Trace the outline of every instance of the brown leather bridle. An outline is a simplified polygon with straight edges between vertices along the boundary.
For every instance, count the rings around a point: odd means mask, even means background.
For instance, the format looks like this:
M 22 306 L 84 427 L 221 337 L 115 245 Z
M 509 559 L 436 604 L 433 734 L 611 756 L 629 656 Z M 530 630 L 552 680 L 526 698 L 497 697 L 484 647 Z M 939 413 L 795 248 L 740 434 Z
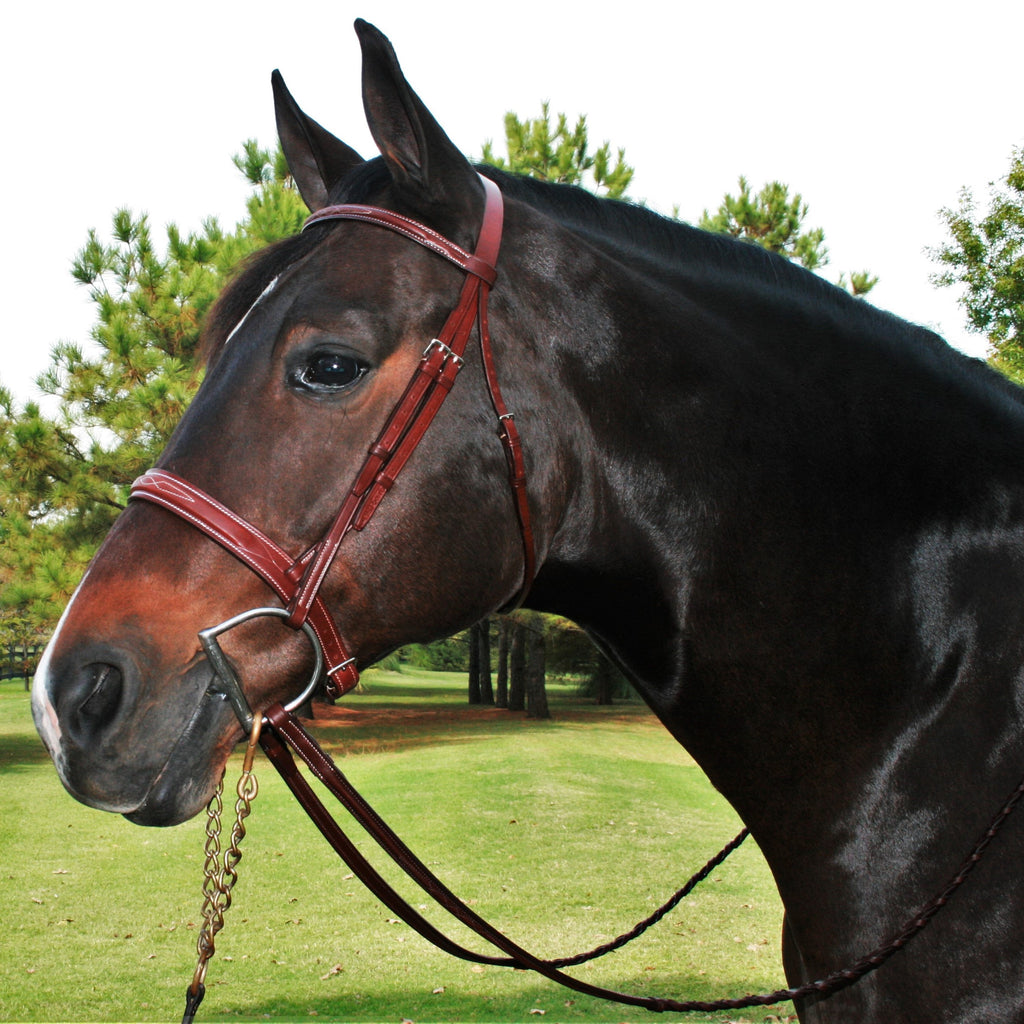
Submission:
M 503 203 L 499 188 L 481 175 L 485 196 L 485 208 L 475 252 L 471 254 L 422 223 L 381 208 L 352 204 L 329 206 L 312 213 L 303 228 L 330 220 L 353 220 L 383 227 L 414 241 L 459 267 L 467 274 L 458 302 L 437 337 L 429 342 L 412 377 L 368 453 L 342 505 L 323 537 L 295 559 L 259 530 L 193 484 L 167 470 L 151 469 L 133 483 L 129 500 L 146 500 L 165 508 L 192 524 L 257 573 L 286 606 L 285 623 L 295 629 L 312 629 L 326 657 L 327 694 L 335 698 L 354 688 L 359 678 L 356 661 L 319 593 L 322 583 L 347 533 L 364 529 L 422 439 L 452 387 L 464 360 L 464 351 L 476 323 L 485 378 L 507 460 L 510 483 L 522 541 L 524 565 L 522 582 L 512 606 L 523 601 L 535 574 L 535 554 L 522 449 L 513 414 L 508 411 L 499 386 L 487 319 L 487 299 L 497 276 L 496 266 L 502 233 Z

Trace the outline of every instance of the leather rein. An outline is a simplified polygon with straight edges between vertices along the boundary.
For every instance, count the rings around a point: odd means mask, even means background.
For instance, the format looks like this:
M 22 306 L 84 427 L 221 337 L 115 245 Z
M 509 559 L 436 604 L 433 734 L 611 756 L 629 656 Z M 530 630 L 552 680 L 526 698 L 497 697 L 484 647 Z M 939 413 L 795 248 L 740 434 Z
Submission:
M 660 908 L 628 932 L 588 952 L 559 959 L 541 959 L 522 948 L 460 901 L 408 848 L 353 787 L 291 713 L 314 693 L 325 675 L 328 696 L 337 697 L 351 690 L 359 680 L 357 664 L 319 592 L 344 537 L 366 526 L 433 421 L 464 362 L 464 351 L 476 324 L 487 387 L 507 459 L 510 485 L 522 539 L 524 570 L 515 606 L 523 600 L 534 578 L 536 561 L 520 435 L 499 387 L 487 321 L 487 299 L 495 279 L 504 208 L 498 187 L 482 176 L 486 206 L 475 253 L 468 253 L 425 225 L 385 209 L 351 204 L 325 207 L 311 214 L 303 228 L 330 220 L 353 220 L 393 230 L 451 262 L 467 273 L 459 300 L 436 339 L 429 342 L 413 375 L 367 455 L 343 503 L 321 540 L 295 558 L 227 507 L 177 474 L 153 468 L 133 483 L 129 499 L 153 502 L 187 521 L 238 558 L 265 581 L 285 606 L 252 609 L 198 634 L 215 675 L 209 694 L 228 700 L 251 738 L 245 775 L 250 771 L 252 750 L 257 740 L 317 828 L 368 889 L 412 928 L 443 951 L 474 962 L 533 970 L 578 992 L 655 1011 L 710 1011 L 769 1005 L 787 1000 L 831 995 L 878 968 L 914 938 L 959 888 L 1024 795 L 1024 780 L 1010 796 L 945 888 L 904 925 L 896 937 L 847 968 L 805 985 L 736 999 L 682 1001 L 618 993 L 564 974 L 562 968 L 590 961 L 626 944 L 668 913 L 748 836 L 745 828 Z M 217 644 L 218 635 L 259 616 L 275 616 L 310 637 L 316 662 L 307 688 L 287 705 L 275 704 L 258 717 L 249 706 L 233 668 Z M 297 768 L 292 751 L 407 875 L 448 912 L 504 955 L 477 954 L 454 942 L 423 917 L 381 877 L 342 830 Z M 191 1021 L 204 993 L 205 962 L 201 948 L 200 967 L 187 996 L 185 1020 Z M 212 936 L 205 957 L 213 955 Z

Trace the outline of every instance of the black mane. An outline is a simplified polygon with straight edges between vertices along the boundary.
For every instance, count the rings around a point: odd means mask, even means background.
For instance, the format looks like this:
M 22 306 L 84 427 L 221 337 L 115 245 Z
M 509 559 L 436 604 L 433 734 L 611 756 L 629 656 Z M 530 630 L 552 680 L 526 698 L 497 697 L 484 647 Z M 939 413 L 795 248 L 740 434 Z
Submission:
M 935 332 L 903 319 L 851 294 L 782 256 L 730 236 L 714 234 L 631 203 L 601 198 L 577 187 L 540 181 L 483 165 L 476 168 L 501 186 L 503 193 L 537 209 L 596 244 L 613 247 L 622 259 L 637 265 L 645 275 L 662 278 L 700 294 L 702 300 L 717 305 L 753 308 L 787 322 L 816 323 L 833 336 L 888 356 L 898 364 L 915 362 L 941 377 L 955 377 L 993 396 L 998 405 L 1007 400 L 1018 407 L 1024 399 L 1024 391 L 983 362 L 953 349 Z
M 611 244 L 637 260 L 661 266 L 670 273 L 690 264 L 699 264 L 706 274 L 736 274 L 746 279 L 800 288 L 822 297 L 837 291 L 832 285 L 788 260 L 761 247 L 705 231 L 630 202 L 601 198 L 581 188 L 514 175 L 485 165 L 477 169 L 497 182 L 505 193 L 541 211 L 590 239 Z

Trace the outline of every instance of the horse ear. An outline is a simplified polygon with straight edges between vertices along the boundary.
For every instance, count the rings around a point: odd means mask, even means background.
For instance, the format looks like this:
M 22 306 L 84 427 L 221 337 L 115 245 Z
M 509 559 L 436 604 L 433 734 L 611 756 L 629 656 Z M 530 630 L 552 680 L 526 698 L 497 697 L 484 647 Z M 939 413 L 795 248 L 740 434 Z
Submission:
M 289 168 L 303 199 L 312 212 L 328 205 L 331 188 L 342 179 L 348 171 L 364 162 L 357 152 L 334 136 L 301 110 L 287 88 L 279 71 L 275 70 L 272 75 L 276 120 L 279 137 Z
M 439 204 L 459 215 L 473 216 L 482 204 L 482 190 L 475 172 L 465 157 L 455 146 L 407 82 L 389 40 L 375 27 L 360 19 L 355 22 L 363 57 L 362 85 L 364 106 L 370 131 L 391 173 L 394 182 L 406 200 L 422 212 L 435 211 Z

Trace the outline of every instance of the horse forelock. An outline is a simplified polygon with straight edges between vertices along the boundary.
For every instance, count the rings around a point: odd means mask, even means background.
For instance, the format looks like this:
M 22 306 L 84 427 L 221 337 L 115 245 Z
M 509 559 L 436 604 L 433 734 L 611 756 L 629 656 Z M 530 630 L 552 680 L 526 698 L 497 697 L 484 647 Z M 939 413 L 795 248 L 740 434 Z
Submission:
M 209 369 L 215 362 L 229 339 L 274 280 L 292 265 L 311 252 L 332 228 L 331 222 L 326 222 L 310 230 L 274 243 L 252 255 L 242 262 L 234 278 L 224 290 L 214 305 L 205 323 L 200 346 L 200 360 Z M 353 169 L 331 190 L 330 204 L 357 203 L 371 204 L 389 184 L 390 176 L 382 159 L 374 158 Z

